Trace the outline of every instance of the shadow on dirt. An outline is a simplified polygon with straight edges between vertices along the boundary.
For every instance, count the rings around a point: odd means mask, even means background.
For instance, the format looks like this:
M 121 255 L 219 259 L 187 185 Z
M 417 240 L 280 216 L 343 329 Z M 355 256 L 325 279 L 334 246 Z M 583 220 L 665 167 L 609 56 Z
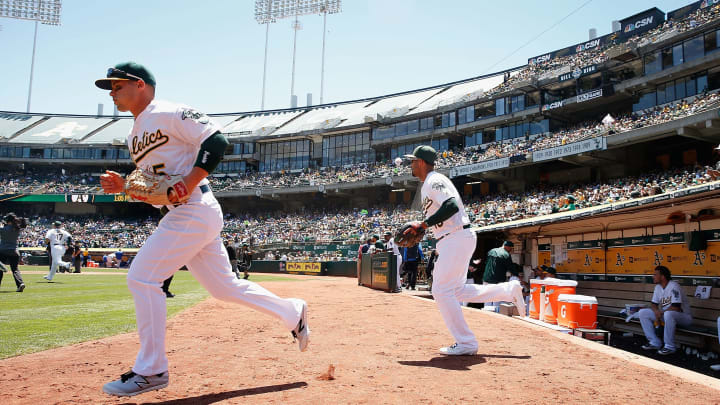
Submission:
M 408 366 L 425 367 L 430 367 L 451 370 L 470 370 L 470 367 L 477 364 L 481 364 L 486 362 L 486 358 L 498 358 L 521 359 L 530 359 L 531 356 L 497 355 L 483 354 L 477 354 L 479 355 L 467 356 L 443 356 L 435 357 L 429 360 L 415 361 L 398 361 L 399 364 Z
M 219 393 L 206 394 L 198 396 L 159 402 L 143 402 L 142 404 L 184 405 L 195 404 L 210 404 L 234 398 L 282 391 L 306 387 L 309 385 L 305 382 L 297 382 L 293 383 L 281 384 L 261 387 L 243 389 Z M 130 402 L 125 405 L 138 404 L 134 402 Z

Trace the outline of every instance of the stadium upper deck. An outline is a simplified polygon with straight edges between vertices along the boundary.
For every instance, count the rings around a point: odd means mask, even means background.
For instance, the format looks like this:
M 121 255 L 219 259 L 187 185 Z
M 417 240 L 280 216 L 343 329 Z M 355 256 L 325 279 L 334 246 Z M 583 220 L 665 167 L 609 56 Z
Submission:
M 270 172 L 322 167 L 335 167 L 389 160 L 416 144 L 432 138 L 436 147 L 442 150 L 521 142 L 558 133 L 590 119 L 598 119 L 608 113 L 618 116 L 664 104 L 720 87 L 720 17 L 718 1 L 702 0 L 666 14 L 656 8 L 622 19 L 620 31 L 528 59 L 527 65 L 467 80 L 376 98 L 285 110 L 210 115 L 222 125 L 232 144 L 220 171 L 228 173 L 250 171 Z M 0 112 L 0 162 L 62 162 L 85 165 L 130 164 L 124 141 L 132 122 L 129 116 L 83 116 Z

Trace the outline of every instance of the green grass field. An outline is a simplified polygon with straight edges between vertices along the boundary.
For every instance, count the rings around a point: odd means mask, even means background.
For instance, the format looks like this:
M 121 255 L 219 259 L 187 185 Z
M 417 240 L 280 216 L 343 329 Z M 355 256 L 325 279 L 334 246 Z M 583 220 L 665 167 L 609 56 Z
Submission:
M 0 288 L 0 359 L 30 353 L 136 330 L 133 299 L 126 285 L 126 270 L 94 269 L 82 269 L 89 272 L 118 273 L 97 275 L 85 274 L 57 274 L 50 284 L 41 277 L 47 273 L 47 266 L 20 266 L 23 279 L 27 287 L 24 292 L 18 293 L 11 273 L 5 273 Z M 177 297 L 167 300 L 168 318 L 208 297 L 206 290 L 186 271 L 176 272 L 170 288 Z M 253 275 L 251 281 L 299 281 L 288 277 L 275 276 Z M 23 271 L 42 271 L 42 274 L 28 274 Z

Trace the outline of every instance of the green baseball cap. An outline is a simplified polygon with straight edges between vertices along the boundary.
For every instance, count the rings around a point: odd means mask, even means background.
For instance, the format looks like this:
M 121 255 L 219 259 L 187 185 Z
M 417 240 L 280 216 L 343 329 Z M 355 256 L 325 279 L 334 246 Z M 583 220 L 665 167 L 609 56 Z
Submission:
M 413 153 L 408 155 L 404 155 L 404 158 L 412 160 L 420 159 L 430 164 L 434 164 L 437 156 L 437 152 L 431 146 L 425 145 L 420 145 L 414 149 Z
M 125 63 L 120 63 L 108 69 L 106 76 L 106 78 L 96 80 L 95 85 L 100 88 L 106 90 L 112 90 L 112 81 L 142 80 L 146 83 L 154 87 L 156 86 L 156 82 L 152 73 L 144 66 L 135 62 L 123 62 Z

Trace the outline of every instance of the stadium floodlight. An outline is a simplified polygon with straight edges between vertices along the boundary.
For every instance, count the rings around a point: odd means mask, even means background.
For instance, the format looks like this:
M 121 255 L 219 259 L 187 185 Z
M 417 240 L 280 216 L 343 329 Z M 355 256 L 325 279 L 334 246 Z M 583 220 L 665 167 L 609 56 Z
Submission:
M 320 101 L 322 104 L 323 96 L 324 64 L 326 21 L 327 14 L 333 14 L 341 12 L 341 0 L 255 0 L 255 18 L 258 23 L 266 25 L 265 60 L 264 64 L 263 83 L 261 109 L 264 109 L 267 57 L 269 24 L 281 19 L 295 17 L 292 26 L 294 33 L 293 56 L 291 86 L 291 101 L 294 94 L 294 87 L 295 65 L 297 31 L 302 28 L 298 20 L 299 16 L 311 14 L 324 14 L 322 59 L 321 74 L 321 84 Z
M 54 26 L 60 26 L 60 14 L 62 7 L 62 0 L 0 0 L 0 17 L 35 21 L 33 47 L 30 72 L 30 77 L 26 112 L 30 112 L 32 86 L 37 36 L 38 23 Z

